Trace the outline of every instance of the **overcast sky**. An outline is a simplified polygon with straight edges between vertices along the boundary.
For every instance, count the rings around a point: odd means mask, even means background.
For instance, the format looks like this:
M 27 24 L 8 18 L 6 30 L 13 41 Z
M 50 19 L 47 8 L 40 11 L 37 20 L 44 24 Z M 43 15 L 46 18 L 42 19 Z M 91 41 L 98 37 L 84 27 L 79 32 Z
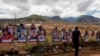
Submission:
M 96 17 L 100 18 L 100 0 L 0 0 L 0 18 L 13 18 L 15 13 L 16 13 L 17 17 L 24 17 L 35 14 L 39 15 L 48 16 L 53 16 L 58 15 L 63 18 L 64 17 L 72 17 L 70 16 L 76 17 L 82 15 L 92 15 Z

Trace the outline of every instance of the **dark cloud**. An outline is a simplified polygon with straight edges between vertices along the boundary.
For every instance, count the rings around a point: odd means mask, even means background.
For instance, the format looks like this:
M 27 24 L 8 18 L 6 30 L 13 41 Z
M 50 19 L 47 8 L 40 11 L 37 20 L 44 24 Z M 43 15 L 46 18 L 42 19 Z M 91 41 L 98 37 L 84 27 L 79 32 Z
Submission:
M 13 6 L 20 8 L 18 9 L 29 10 L 30 6 L 28 2 L 28 0 L 2 0 L 3 2 L 4 3 L 10 5 L 15 5 Z
M 8 15 L 12 15 L 13 13 L 17 13 L 18 17 L 27 16 L 35 13 L 41 15 L 46 15 L 44 16 L 50 15 L 48 16 L 55 15 L 59 15 L 65 17 L 63 16 L 70 15 L 71 16 L 76 15 L 74 16 L 82 14 L 80 13 L 83 12 L 85 13 L 88 7 L 93 4 L 94 1 L 99 1 L 97 0 L 0 0 L 0 6 L 1 10 L 0 8 L 0 14 Z
M 94 0 L 86 0 L 84 1 L 79 3 L 77 6 L 78 11 L 84 11 L 91 5 Z
M 12 3 L 18 3 L 16 4 L 21 3 L 27 3 L 29 1 L 27 0 L 1 0 L 5 3 L 12 4 L 10 3 L 14 4 Z
M 63 12 L 62 11 L 55 9 L 51 11 L 54 12 L 55 15 L 59 15 Z
M 58 0 L 36 0 L 32 1 L 34 3 L 32 4 L 41 5 L 46 5 L 44 4 L 49 5 L 53 5 L 57 3 L 58 2 L 60 1 Z
M 0 14 L 7 14 L 3 11 L 0 11 Z

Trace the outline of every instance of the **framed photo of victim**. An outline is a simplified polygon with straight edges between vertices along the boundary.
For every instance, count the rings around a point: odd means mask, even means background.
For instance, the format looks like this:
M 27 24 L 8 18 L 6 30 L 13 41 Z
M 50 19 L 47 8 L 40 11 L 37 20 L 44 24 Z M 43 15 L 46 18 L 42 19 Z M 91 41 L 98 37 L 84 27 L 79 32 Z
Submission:
M 17 32 L 17 42 L 23 42 L 21 43 L 26 42 L 27 42 L 27 36 L 28 38 L 27 34 L 27 30 L 25 29 L 21 29 L 20 32 Z
M 1 43 L 12 43 L 13 41 L 13 34 L 9 33 L 11 32 L 5 31 L 4 31 L 2 36 L 1 39 Z
M 65 32 L 61 32 L 61 38 L 62 42 L 66 42 L 67 40 L 67 33 Z
M 41 42 L 46 41 L 46 37 L 44 33 L 44 30 L 40 30 L 42 31 L 39 31 L 38 40 L 39 41 Z
M 33 30 L 29 32 L 29 41 L 32 42 L 37 42 L 38 34 L 37 30 Z
M 53 36 L 53 41 L 60 41 L 60 33 L 57 31 L 53 31 L 53 35 L 52 38 Z

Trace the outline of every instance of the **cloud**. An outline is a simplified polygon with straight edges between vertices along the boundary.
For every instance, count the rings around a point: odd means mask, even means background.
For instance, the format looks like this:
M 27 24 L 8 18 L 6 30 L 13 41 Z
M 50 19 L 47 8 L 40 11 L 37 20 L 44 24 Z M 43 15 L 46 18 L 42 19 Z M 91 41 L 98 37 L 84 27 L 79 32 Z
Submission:
M 97 0 L 93 2 L 89 7 L 87 8 L 89 12 L 93 14 L 90 15 L 100 18 L 100 0 Z M 95 11 L 95 12 L 94 12 Z M 93 12 L 93 13 L 92 12 Z
M 85 11 L 92 3 L 93 2 L 95 1 L 93 0 L 89 1 L 91 0 L 84 0 L 80 2 L 77 6 L 79 8 L 76 8 L 80 11 Z
M 17 17 L 25 17 L 35 14 L 46 16 L 52 16 L 59 15 L 61 17 L 69 17 L 73 16 L 75 17 L 89 13 L 95 10 L 98 11 L 100 11 L 100 2 L 99 4 L 100 0 L 0 0 L 0 18 L 13 18 L 15 13 L 17 14 Z M 98 12 L 94 13 L 94 14 L 98 13 L 100 15 Z
M 100 18 L 100 12 L 98 12 L 92 15 L 98 18 Z
M 54 16 L 54 13 L 53 13 L 51 8 L 45 5 L 41 5 L 43 6 L 33 6 L 29 9 L 32 9 L 30 10 L 30 14 L 35 14 L 47 16 Z
M 40 0 L 42 1 L 38 0 L 35 0 L 31 2 L 36 5 L 53 5 L 60 1 L 61 0 Z

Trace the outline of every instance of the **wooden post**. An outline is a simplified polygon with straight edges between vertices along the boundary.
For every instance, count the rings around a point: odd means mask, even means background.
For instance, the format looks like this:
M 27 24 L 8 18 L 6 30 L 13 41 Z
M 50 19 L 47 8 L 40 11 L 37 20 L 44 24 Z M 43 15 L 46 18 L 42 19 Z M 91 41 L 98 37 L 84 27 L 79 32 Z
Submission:
M 15 41 L 16 33 L 15 35 L 16 29 L 16 12 L 14 16 L 15 17 L 15 21 L 14 32 L 13 43 L 13 56 L 14 56 L 15 50 Z

